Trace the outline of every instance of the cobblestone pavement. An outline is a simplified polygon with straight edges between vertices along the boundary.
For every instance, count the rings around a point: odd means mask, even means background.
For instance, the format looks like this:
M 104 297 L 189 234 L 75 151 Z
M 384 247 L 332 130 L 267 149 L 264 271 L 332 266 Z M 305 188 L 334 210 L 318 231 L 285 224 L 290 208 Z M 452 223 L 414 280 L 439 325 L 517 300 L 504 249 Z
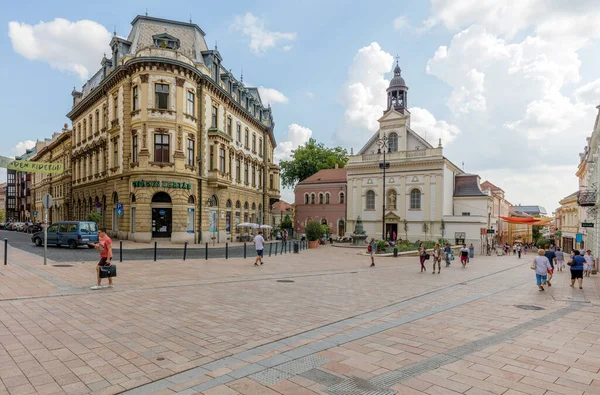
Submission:
M 0 394 L 172 394 L 395 394 L 549 394 L 600 394 L 600 283 L 596 276 L 585 279 L 583 290 L 568 287 L 568 272 L 556 273 L 552 287 L 538 293 L 533 272 L 528 267 L 531 254 L 520 260 L 514 257 L 477 257 L 464 269 L 454 265 L 438 274 L 420 273 L 417 258 L 379 258 L 375 268 L 368 268 L 368 257 L 358 256 L 355 250 L 327 247 L 265 259 L 265 266 L 254 267 L 251 259 L 167 260 L 159 262 L 135 261 L 120 263 L 115 288 L 92 291 L 94 263 L 74 263 L 70 266 L 43 266 L 40 257 L 9 247 L 9 265 L 0 267 Z

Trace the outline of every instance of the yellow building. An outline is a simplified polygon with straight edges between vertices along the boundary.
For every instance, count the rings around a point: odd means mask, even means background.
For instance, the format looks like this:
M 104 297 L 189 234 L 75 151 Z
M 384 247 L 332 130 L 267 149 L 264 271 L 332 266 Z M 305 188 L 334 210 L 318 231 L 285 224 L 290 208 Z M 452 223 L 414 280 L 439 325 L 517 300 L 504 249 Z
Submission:
M 73 124 L 73 201 L 75 218 L 82 219 L 92 210 L 100 211 L 103 224 L 111 234 L 124 239 L 147 241 L 157 238 L 170 238 L 173 242 L 214 240 L 221 242 L 236 240 L 239 234 L 235 224 L 246 221 L 261 222 L 270 216 L 270 207 L 279 197 L 279 167 L 273 163 L 273 151 L 276 144 L 273 132 L 274 124 L 270 107 L 265 107 L 256 88 L 247 87 L 226 70 L 218 49 L 209 50 L 204 39 L 204 32 L 195 24 L 137 15 L 127 39 L 115 35 L 111 41 L 112 59 L 102 58 L 102 67 L 84 86 L 81 92 L 73 91 L 73 108 L 68 115 Z
M 52 222 L 71 219 L 72 214 L 71 193 L 71 153 L 72 149 L 71 138 L 71 131 L 65 123 L 61 133 L 55 133 L 52 138 L 37 142 L 35 153 L 29 160 L 32 161 L 48 163 L 62 163 L 64 167 L 64 172 L 58 175 L 54 174 L 31 173 L 31 194 L 32 204 L 30 216 L 30 220 L 35 221 L 45 221 L 45 211 L 42 204 L 42 197 L 46 194 L 50 194 L 53 198 L 53 202 L 52 207 L 48 208 L 48 222 Z
M 579 215 L 580 208 L 577 203 L 578 192 L 575 192 L 559 201 L 560 207 L 555 211 L 556 225 L 556 231 L 560 233 L 560 237 L 557 238 L 557 244 L 566 251 L 570 252 L 574 248 L 580 246 L 576 242 L 576 236 L 579 231 L 580 222 Z

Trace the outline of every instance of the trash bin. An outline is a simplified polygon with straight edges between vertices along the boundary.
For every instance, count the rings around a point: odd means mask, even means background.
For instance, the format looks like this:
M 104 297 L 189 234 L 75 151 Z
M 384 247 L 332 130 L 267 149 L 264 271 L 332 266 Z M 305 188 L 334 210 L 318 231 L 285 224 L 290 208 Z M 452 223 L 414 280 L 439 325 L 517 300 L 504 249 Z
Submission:
M 293 251 L 295 254 L 299 253 L 299 246 L 298 242 L 294 242 Z
M 393 255 L 394 257 L 398 257 L 398 248 L 396 247 L 394 247 L 393 251 Z

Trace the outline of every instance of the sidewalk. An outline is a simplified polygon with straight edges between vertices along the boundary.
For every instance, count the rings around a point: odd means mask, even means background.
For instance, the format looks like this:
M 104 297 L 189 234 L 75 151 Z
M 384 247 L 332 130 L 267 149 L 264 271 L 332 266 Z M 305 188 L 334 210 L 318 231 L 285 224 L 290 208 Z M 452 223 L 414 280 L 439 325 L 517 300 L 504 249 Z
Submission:
M 94 264 L 73 263 L 71 267 L 42 266 L 41 258 L 12 249 L 10 265 L 0 267 L 0 394 L 114 394 L 129 390 L 131 394 L 281 394 L 348 393 L 457 394 L 592 394 L 600 391 L 600 285 L 597 278 L 585 279 L 583 291 L 568 287 L 568 272 L 558 273 L 552 287 L 543 293 L 536 290 L 534 278 L 526 260 L 509 257 L 475 257 L 466 269 L 442 267 L 441 275 L 419 272 L 418 258 L 376 259 L 376 268 L 369 268 L 369 260 L 353 251 L 328 247 L 266 259 L 265 266 L 255 267 L 251 259 L 177 261 L 136 261 L 119 264 L 115 288 L 92 291 Z M 516 305 L 533 305 L 545 310 L 523 310 Z

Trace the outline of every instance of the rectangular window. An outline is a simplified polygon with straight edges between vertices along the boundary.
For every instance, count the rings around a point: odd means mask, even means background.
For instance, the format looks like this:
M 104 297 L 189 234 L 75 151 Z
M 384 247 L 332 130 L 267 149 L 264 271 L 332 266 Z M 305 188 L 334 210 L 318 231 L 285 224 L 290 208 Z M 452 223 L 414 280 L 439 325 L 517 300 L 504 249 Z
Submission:
M 99 113 L 100 112 L 96 111 L 95 116 L 95 130 L 97 134 L 100 130 L 100 118 Z
M 249 183 L 248 174 L 248 165 L 246 162 L 244 165 L 244 180 L 247 185 Z
M 135 134 L 132 138 L 132 158 L 134 163 L 137 163 L 138 161 L 138 136 L 136 135 Z
M 169 105 L 169 84 L 155 84 L 155 108 L 160 109 L 168 109 Z
M 97 152 L 94 156 L 95 162 L 95 167 L 94 169 L 96 174 L 98 174 L 100 173 L 99 168 L 99 155 Z
M 263 184 L 262 180 L 262 176 L 263 176 L 262 172 L 259 168 L 258 174 L 259 178 L 258 185 L 259 188 L 262 188 L 262 184 Z
M 225 149 L 221 148 L 220 150 L 219 157 L 219 167 L 220 171 L 224 173 L 225 171 L 225 163 L 226 165 L 225 158 Z
M 133 109 L 134 111 L 139 109 L 139 103 L 138 90 L 138 86 L 134 86 L 133 89 Z
M 194 162 L 195 158 L 194 157 L 195 145 L 195 141 L 191 139 L 188 139 L 187 153 L 188 165 L 190 166 L 194 166 Z
M 170 163 L 169 137 L 171 137 L 167 134 L 155 134 L 155 145 L 154 149 L 155 155 L 155 162 Z
M 195 112 L 195 96 L 193 92 L 189 91 L 188 90 L 187 101 L 187 113 L 192 116 L 194 116 Z
M 256 136 L 257 135 L 253 134 L 252 139 L 252 151 L 255 152 L 256 152 Z
M 119 96 L 115 95 L 113 97 L 113 120 L 117 120 L 118 118 L 118 97 Z
M 227 125 L 226 130 L 227 128 L 227 134 L 230 136 L 232 136 L 232 120 L 229 116 L 227 119 Z
M 237 125 L 236 136 L 236 141 L 241 143 L 241 125 L 239 124 Z
M 218 109 L 216 106 L 212 106 L 211 126 L 213 128 L 217 128 L 218 123 Z
M 270 176 L 269 185 L 271 190 L 273 190 L 274 184 L 274 177 L 272 173 Z
M 84 141 L 87 137 L 87 122 L 85 119 L 83 122 L 83 139 Z
M 106 128 L 108 127 L 108 122 L 107 109 L 105 104 L 103 107 L 103 127 Z
M 470 212 L 462 212 L 462 216 L 470 216 Z
M 214 165 L 214 146 L 211 146 L 209 150 L 210 152 L 210 157 L 209 168 L 211 171 L 214 170 L 215 166 Z
M 236 179 L 238 183 L 241 182 L 241 161 L 238 159 L 236 162 Z
M 131 210 L 131 232 L 134 233 L 136 232 L 136 207 L 132 207 Z
M 193 208 L 188 208 L 187 225 L 187 230 L 189 233 L 193 233 L 195 228 L 195 209 Z
M 256 169 L 254 165 L 252 167 L 252 186 L 256 186 Z
M 245 132 L 245 148 L 248 149 L 249 147 L 249 133 L 247 129 Z
M 262 156 L 263 152 L 263 142 L 261 137 L 259 140 L 259 155 Z
M 119 145 L 117 140 L 113 144 L 113 166 L 116 167 L 119 165 L 119 160 L 118 149 Z

